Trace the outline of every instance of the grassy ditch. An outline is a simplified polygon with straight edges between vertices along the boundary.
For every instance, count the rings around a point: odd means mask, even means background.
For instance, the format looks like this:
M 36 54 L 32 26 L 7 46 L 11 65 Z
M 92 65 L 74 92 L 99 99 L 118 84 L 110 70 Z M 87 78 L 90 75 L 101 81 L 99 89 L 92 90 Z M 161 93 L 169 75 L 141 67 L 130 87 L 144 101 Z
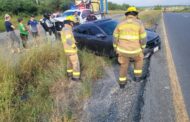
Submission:
M 146 28 L 153 28 L 151 27 L 155 25 L 153 24 L 155 24 L 160 20 L 161 14 L 162 11 L 158 10 L 148 10 L 146 11 L 146 10 L 139 13 L 139 17 L 144 23 Z
M 82 83 L 74 83 L 74 85 L 69 82 L 66 76 L 66 61 L 62 46 L 59 45 L 61 44 L 57 44 L 52 47 L 49 45 L 43 45 L 38 48 L 33 48 L 27 51 L 20 55 L 17 61 L 14 61 L 14 56 L 10 56 L 10 58 L 4 58 L 1 54 L 0 61 L 0 122 L 20 122 L 43 121 L 53 121 L 57 120 L 62 121 L 64 120 L 71 121 L 75 119 L 79 116 L 78 114 L 82 107 L 83 101 L 87 99 L 91 94 L 91 89 L 92 81 L 97 79 L 101 77 L 103 73 L 103 68 L 106 64 L 104 58 L 96 56 L 85 51 L 79 51 L 79 55 L 81 64 L 82 78 Z

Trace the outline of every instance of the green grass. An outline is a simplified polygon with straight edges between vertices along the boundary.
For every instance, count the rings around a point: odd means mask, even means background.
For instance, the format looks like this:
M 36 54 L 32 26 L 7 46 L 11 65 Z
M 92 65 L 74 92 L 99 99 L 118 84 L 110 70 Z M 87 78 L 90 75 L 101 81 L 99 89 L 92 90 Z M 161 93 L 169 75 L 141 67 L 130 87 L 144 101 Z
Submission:
M 76 119 L 79 113 L 84 102 L 84 100 L 88 99 L 91 94 L 93 81 L 97 80 L 99 78 L 103 75 L 103 68 L 106 64 L 105 59 L 90 53 L 84 50 L 83 51 L 79 51 L 79 55 L 81 64 L 82 78 L 82 83 L 72 88 L 68 85 L 70 84 L 66 76 L 66 58 L 63 49 L 62 45 L 58 43 L 58 44 L 53 45 L 53 47 L 47 44 L 42 45 L 38 48 L 32 48 L 24 53 L 20 54 L 19 58 L 15 61 L 13 60 L 14 56 L 8 56 L 5 60 L 2 54 L 0 57 L 0 118 L 0 122 L 20 122 L 43 121 L 53 121 L 57 118 L 60 120 L 66 120 L 70 121 Z M 56 105 L 56 98 L 60 98 L 59 102 L 63 102 L 63 111 L 54 112 L 61 106 Z M 22 99 L 23 95 L 24 97 L 28 96 L 27 99 Z M 54 117 L 54 113 L 60 116 Z M 66 102 L 69 100 L 69 103 Z M 73 103 L 74 105 L 70 104 Z
M 110 10 L 109 9 L 108 14 L 112 15 L 117 14 L 123 14 L 124 15 L 126 11 L 120 10 Z

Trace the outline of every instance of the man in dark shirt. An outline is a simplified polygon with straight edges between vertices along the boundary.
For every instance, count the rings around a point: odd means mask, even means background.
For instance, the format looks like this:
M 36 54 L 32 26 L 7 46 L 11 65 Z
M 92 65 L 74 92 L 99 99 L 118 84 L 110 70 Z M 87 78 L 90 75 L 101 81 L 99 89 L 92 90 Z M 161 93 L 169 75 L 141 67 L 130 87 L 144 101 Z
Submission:
M 14 27 L 10 21 L 5 21 L 5 27 L 7 32 L 14 31 L 13 27 L 14 29 Z
M 19 54 L 20 50 L 20 41 L 14 30 L 15 28 L 10 21 L 11 19 L 10 15 L 6 14 L 5 17 L 5 27 L 11 42 L 10 45 L 12 54 L 13 53 L 18 52 Z M 14 45 L 16 42 L 16 48 Z
M 91 14 L 88 15 L 86 20 L 89 21 L 93 21 L 97 20 L 97 19 L 95 15 L 91 13 Z

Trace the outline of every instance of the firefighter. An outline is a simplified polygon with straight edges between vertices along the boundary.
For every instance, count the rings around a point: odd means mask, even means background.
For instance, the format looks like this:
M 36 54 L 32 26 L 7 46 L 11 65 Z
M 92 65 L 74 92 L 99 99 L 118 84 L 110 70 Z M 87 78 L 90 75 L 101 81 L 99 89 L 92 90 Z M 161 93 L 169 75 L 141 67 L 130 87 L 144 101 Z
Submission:
M 137 82 L 140 82 L 141 80 L 142 71 L 143 65 L 143 60 L 144 56 L 143 54 L 143 50 L 146 46 L 146 32 L 142 22 L 138 19 L 138 12 L 136 8 L 134 7 L 129 7 L 126 13 L 125 12 L 126 19 L 118 25 L 114 31 L 114 36 L 115 40 L 114 41 L 113 46 L 116 51 L 118 55 L 118 61 L 120 64 L 119 82 L 120 88 L 125 88 L 125 86 L 127 83 L 128 79 L 126 73 L 127 75 L 128 66 L 131 59 L 135 60 L 134 61 L 134 69 L 135 79 L 133 79 Z
M 75 15 L 69 15 L 71 16 L 67 16 L 66 19 L 67 20 L 72 20 L 72 21 L 74 25 L 73 26 L 79 25 L 79 21 L 77 20 Z
M 80 24 L 80 20 L 78 14 L 78 12 L 76 10 L 74 13 L 75 21 L 75 25 L 79 25 Z
M 74 24 L 73 19 L 71 18 L 64 20 L 64 27 L 61 32 L 61 37 L 64 48 L 64 51 L 66 55 L 67 59 L 67 73 L 68 77 L 75 81 L 79 81 L 80 79 L 80 67 L 79 60 L 77 52 L 77 48 L 75 43 L 76 43 L 73 35 L 72 28 Z

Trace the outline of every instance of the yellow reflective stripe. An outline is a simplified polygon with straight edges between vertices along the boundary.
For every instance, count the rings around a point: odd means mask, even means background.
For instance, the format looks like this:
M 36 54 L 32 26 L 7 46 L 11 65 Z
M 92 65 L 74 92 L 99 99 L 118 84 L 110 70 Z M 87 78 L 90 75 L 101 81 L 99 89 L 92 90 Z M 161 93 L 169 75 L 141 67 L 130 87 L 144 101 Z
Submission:
M 114 37 L 118 37 L 120 35 L 118 34 L 114 34 Z
M 67 53 L 76 53 L 78 51 L 76 50 L 64 50 L 66 54 Z
M 74 48 L 77 46 L 74 44 L 73 43 L 71 47 Z
M 73 35 L 70 34 L 66 35 L 66 38 L 71 38 L 72 36 Z
M 120 76 L 119 81 L 126 81 L 127 79 L 127 77 L 121 77 Z
M 147 45 L 144 45 L 140 46 L 144 49 L 146 46 Z
M 135 35 L 122 35 L 118 38 L 122 39 L 127 40 L 139 40 L 139 36 Z
M 70 69 L 66 71 L 69 73 L 72 73 L 73 71 L 74 70 Z
M 142 74 L 142 70 L 134 70 L 134 73 L 137 74 Z
M 75 76 L 79 76 L 80 74 L 80 72 L 73 72 L 74 77 Z
M 116 48 L 118 46 L 115 44 L 113 44 L 113 47 Z
M 142 52 L 142 49 L 140 48 L 136 50 L 132 51 L 128 51 L 120 48 L 118 47 L 117 46 L 117 51 L 124 53 L 131 54 L 136 54 Z
M 146 38 L 147 35 L 145 31 L 144 33 L 140 34 L 140 38 L 142 39 Z

